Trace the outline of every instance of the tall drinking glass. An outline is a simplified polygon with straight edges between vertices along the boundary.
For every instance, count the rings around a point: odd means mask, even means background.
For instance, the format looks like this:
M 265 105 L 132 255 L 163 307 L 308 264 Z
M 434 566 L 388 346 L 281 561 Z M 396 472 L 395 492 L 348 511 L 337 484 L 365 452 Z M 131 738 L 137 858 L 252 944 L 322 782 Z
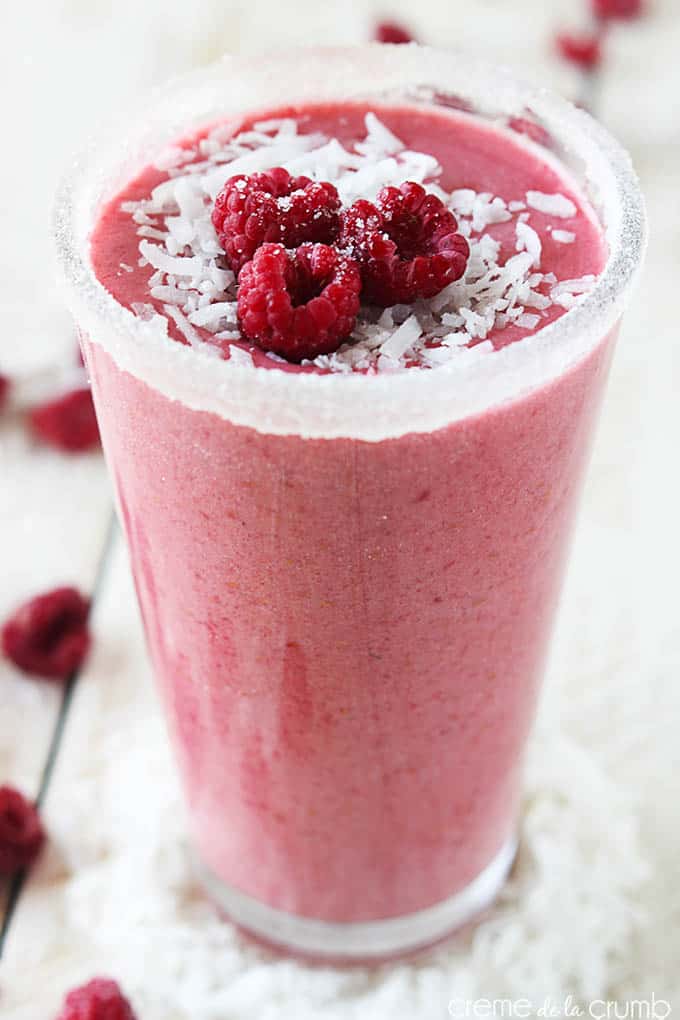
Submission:
M 153 668 L 174 743 L 198 865 L 215 900 L 243 927 L 295 951 L 347 959 L 368 959 L 409 950 L 439 938 L 489 904 L 502 884 L 515 856 L 523 753 L 534 711 L 577 501 L 617 328 L 644 250 L 644 212 L 638 185 L 627 156 L 601 126 L 565 102 L 468 57 L 414 47 L 369 47 L 229 59 L 161 89 L 138 114 L 129 115 L 79 159 L 57 198 L 56 239 L 66 297 L 80 331 L 106 454 L 128 547 Z M 87 242 L 101 207 L 167 143 L 223 118 L 277 106 L 359 99 L 462 106 L 491 121 L 521 118 L 552 160 L 576 180 L 594 208 L 608 247 L 608 261 L 594 288 L 575 308 L 535 334 L 471 363 L 385 375 L 293 373 L 238 364 L 176 342 L 114 300 L 93 274 Z

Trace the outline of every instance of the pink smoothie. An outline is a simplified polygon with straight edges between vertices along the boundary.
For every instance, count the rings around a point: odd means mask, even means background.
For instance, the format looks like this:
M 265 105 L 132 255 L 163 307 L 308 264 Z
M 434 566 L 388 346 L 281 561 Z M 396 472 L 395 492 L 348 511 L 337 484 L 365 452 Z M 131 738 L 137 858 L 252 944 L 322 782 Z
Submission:
M 206 866 L 225 883 L 283 911 L 337 922 L 396 917 L 430 906 L 467 886 L 499 852 L 516 827 L 523 750 L 532 719 L 577 496 L 607 368 L 612 338 L 606 338 L 585 359 L 546 387 L 433 432 L 408 434 L 376 442 L 266 434 L 172 400 L 116 366 L 94 338 L 83 338 L 107 458 L 113 474 L 152 659 L 177 750 L 195 844 Z M 577 207 L 574 217 L 558 220 L 532 209 L 530 223 L 543 240 L 543 270 L 562 280 L 600 272 L 607 257 L 601 231 L 568 180 L 521 141 L 466 117 L 405 108 L 380 111 L 381 120 L 412 148 L 438 156 L 445 189 L 471 187 L 513 201 L 530 190 L 567 195 Z M 121 200 L 142 197 L 167 175 L 149 167 L 103 210 L 92 240 L 92 260 L 99 278 L 123 305 L 148 300 L 149 267 L 139 268 L 135 225 L 119 211 Z M 365 108 L 326 108 L 297 111 L 305 130 L 321 129 L 347 143 L 357 137 Z M 507 256 L 515 253 L 514 234 L 504 222 L 489 228 Z M 518 341 L 531 330 L 513 327 L 491 337 L 496 346 Z M 289 371 L 290 367 L 256 356 L 257 371 Z M 569 245 L 552 240 L 552 227 L 575 234 Z M 555 304 L 542 316 L 541 325 L 566 311 Z

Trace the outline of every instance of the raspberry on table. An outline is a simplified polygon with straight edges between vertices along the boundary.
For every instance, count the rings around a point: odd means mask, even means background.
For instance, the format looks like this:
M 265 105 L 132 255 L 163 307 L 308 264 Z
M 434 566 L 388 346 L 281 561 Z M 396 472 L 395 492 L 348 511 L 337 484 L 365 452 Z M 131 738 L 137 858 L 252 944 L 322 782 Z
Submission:
M 60 1012 L 56 1020 L 136 1020 L 132 1007 L 116 982 L 102 977 L 93 979 L 86 984 L 69 992 L 66 996 Z
M 602 63 L 602 46 L 600 38 L 597 34 L 586 34 L 578 35 L 571 33 L 563 32 L 556 35 L 556 45 L 561 56 L 566 60 L 588 71 L 596 69 Z
M 46 443 L 64 451 L 74 453 L 92 450 L 100 445 L 100 436 L 91 393 L 89 387 L 81 387 L 33 408 L 29 414 L 29 423 L 34 434 Z
M 591 0 L 592 9 L 595 16 L 601 20 L 620 19 L 626 20 L 636 18 L 640 16 L 644 13 L 644 0 Z
M 351 333 L 360 307 L 361 277 L 357 263 L 331 246 L 306 243 L 294 251 L 289 251 L 281 244 L 266 243 L 257 250 L 252 260 L 243 267 L 239 279 L 237 311 L 243 333 L 265 350 L 273 352 L 294 362 L 336 350 Z
M 45 834 L 39 814 L 35 805 L 14 788 L 4 785 L 0 787 L 0 876 L 8 877 L 30 866 L 37 856 L 44 842 Z
M 90 635 L 88 624 L 90 602 L 72 587 L 60 587 L 31 599 L 19 607 L 3 625 L 0 635 L 3 654 L 21 670 L 29 674 L 56 680 L 66 679 L 84 661 L 90 646 Z
M 382 189 L 375 204 L 361 199 L 342 214 L 338 246 L 352 256 L 361 266 L 365 299 L 370 303 L 386 307 L 401 303 L 408 304 L 419 298 L 431 298 L 464 274 L 470 249 L 465 238 L 457 232 L 457 220 L 436 195 L 428 194 L 420 184 L 407 182 L 398 187 L 389 186 Z
M 375 41 L 387 44 L 407 44 L 414 41 L 414 36 L 405 26 L 395 21 L 384 21 L 378 23 L 375 28 L 374 37 Z
M 331 243 L 338 233 L 340 201 L 336 188 L 328 182 L 314 182 L 304 176 L 293 177 L 284 168 L 278 167 L 266 172 L 231 177 L 216 198 L 212 214 L 212 221 L 231 268 L 237 274 L 263 243 L 279 243 L 288 248 L 294 248 L 306 242 Z

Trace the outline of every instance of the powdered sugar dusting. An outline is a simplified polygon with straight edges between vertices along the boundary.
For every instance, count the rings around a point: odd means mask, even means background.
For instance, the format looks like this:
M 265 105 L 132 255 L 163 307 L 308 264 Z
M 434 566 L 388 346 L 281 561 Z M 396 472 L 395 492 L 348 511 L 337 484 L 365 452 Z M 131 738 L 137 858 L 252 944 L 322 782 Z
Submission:
M 145 318 L 162 311 L 189 345 L 215 351 L 242 365 L 254 365 L 238 327 L 235 275 L 226 267 L 210 216 L 214 199 L 230 176 L 283 166 L 291 173 L 334 183 L 345 205 L 359 198 L 375 199 L 382 186 L 412 180 L 422 184 L 452 209 L 471 248 L 465 276 L 431 299 L 383 310 L 363 306 L 351 337 L 335 352 L 302 364 L 317 370 L 335 372 L 395 372 L 414 367 L 428 369 L 490 355 L 496 346 L 488 337 L 511 327 L 530 332 L 538 328 L 550 307 L 571 308 L 594 283 L 594 276 L 558 282 L 553 274 L 541 272 L 542 244 L 538 231 L 530 224 L 531 210 L 563 220 L 577 214 L 576 205 L 564 195 L 530 191 L 507 202 L 497 195 L 466 188 L 446 192 L 438 182 L 443 170 L 432 155 L 411 150 L 370 111 L 365 118 L 365 137 L 349 148 L 320 134 L 300 134 L 294 118 L 265 120 L 230 138 L 224 126 L 215 129 L 191 148 L 169 147 L 155 164 L 169 175 L 143 200 L 121 204 L 138 226 L 140 265 L 153 267 L 148 293 L 161 307 L 146 303 L 134 311 Z M 488 231 L 499 224 L 514 225 L 516 254 L 503 258 L 499 241 Z M 560 244 L 572 243 L 576 236 L 568 230 L 552 229 L 552 238 Z

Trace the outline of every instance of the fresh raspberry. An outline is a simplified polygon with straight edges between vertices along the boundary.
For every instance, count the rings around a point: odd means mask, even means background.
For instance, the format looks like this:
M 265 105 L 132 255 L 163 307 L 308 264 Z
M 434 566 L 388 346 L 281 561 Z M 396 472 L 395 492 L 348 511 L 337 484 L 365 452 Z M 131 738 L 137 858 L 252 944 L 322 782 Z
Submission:
M 563 58 L 585 70 L 591 71 L 597 68 L 602 62 L 602 47 L 600 37 L 595 34 L 583 34 L 579 35 L 564 32 L 556 35 L 556 43 L 558 51 Z
M 410 304 L 418 298 L 431 298 L 463 275 L 469 254 L 468 242 L 457 232 L 457 222 L 454 216 L 436 196 L 427 193 L 421 185 L 407 181 L 398 188 L 390 186 L 381 189 L 375 206 L 366 200 L 359 200 L 341 216 L 339 246 L 353 256 L 361 265 L 365 298 L 368 302 L 387 307 L 398 303 Z
M 398 22 L 390 21 L 385 21 L 377 24 L 374 33 L 374 39 L 378 42 L 388 44 L 406 44 L 414 41 L 414 36 L 407 28 Z
M 618 19 L 627 20 L 633 19 L 641 16 L 644 12 L 644 4 L 643 0 L 591 0 L 592 9 L 595 16 L 602 20 Z
M 20 606 L 5 623 L 0 634 L 3 652 L 18 668 L 27 673 L 53 679 L 65 679 L 82 663 L 89 649 L 90 643 L 88 620 L 90 602 L 72 587 L 62 587 L 37 596 Z
M 294 362 L 336 350 L 352 330 L 360 306 L 361 276 L 357 263 L 330 246 L 319 244 L 304 244 L 295 251 L 287 251 L 282 245 L 267 243 L 257 251 L 252 261 L 245 265 L 239 277 L 238 314 L 243 333 L 265 350 L 272 351 Z
M 0 875 L 7 877 L 31 865 L 39 852 L 46 836 L 36 807 L 17 790 L 4 784 L 0 789 Z
M 69 992 L 65 999 L 57 1020 L 136 1020 L 132 1007 L 116 982 L 105 978 L 95 978 L 86 984 Z
M 306 176 L 293 177 L 284 169 L 279 167 L 263 173 L 230 177 L 217 197 L 212 214 L 212 221 L 231 268 L 237 273 L 263 243 L 280 243 L 289 248 L 295 248 L 305 242 L 331 243 L 338 233 L 340 202 L 336 188 L 328 182 L 313 182 Z
M 9 393 L 10 385 L 9 379 L 0 373 L 0 411 L 2 410 L 6 402 Z
M 32 409 L 29 416 L 30 425 L 35 435 L 48 444 L 68 452 L 84 452 L 96 448 L 100 442 L 99 432 L 91 393 L 89 387 L 82 387 L 38 406 Z

